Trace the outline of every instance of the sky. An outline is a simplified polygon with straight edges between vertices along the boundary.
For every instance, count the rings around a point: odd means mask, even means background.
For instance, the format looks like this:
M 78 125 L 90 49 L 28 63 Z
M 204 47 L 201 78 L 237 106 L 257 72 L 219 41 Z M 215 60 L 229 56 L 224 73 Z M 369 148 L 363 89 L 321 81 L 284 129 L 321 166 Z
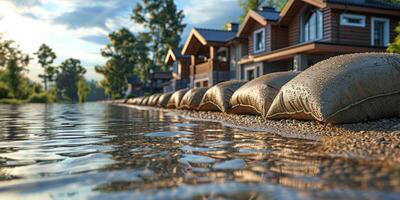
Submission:
M 56 53 L 58 57 L 55 63 L 57 65 L 67 58 L 73 58 L 80 59 L 84 67 L 87 68 L 86 79 L 101 80 L 101 75 L 95 73 L 94 66 L 105 64 L 105 59 L 100 56 L 100 49 L 104 47 L 107 42 L 107 34 L 120 28 L 125 27 L 136 33 L 144 30 L 142 26 L 134 23 L 130 19 L 132 9 L 136 4 L 138 0 L 0 0 L 0 33 L 3 33 L 3 38 L 14 40 L 20 47 L 23 52 L 29 54 L 34 57 L 33 53 L 36 52 L 41 44 L 45 43 L 51 47 Z M 226 22 L 231 21 L 236 22 L 239 16 L 242 12 L 236 0 L 174 0 L 179 10 L 183 10 L 185 15 L 184 23 L 188 25 L 182 35 L 183 41 L 193 27 L 221 29 Z M 35 81 L 39 81 L 37 75 L 43 72 L 35 57 L 30 63 L 28 67 L 28 77 Z

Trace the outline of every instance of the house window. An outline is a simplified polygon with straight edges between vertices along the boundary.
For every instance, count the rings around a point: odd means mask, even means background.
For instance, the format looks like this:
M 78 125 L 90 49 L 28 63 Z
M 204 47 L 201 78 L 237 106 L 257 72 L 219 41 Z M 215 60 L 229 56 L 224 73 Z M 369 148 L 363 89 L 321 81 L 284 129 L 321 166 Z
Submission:
M 371 20 L 371 45 L 373 46 L 377 46 L 384 47 L 388 46 L 390 33 L 389 30 L 390 30 L 389 23 L 389 19 L 381 18 L 376 18 L 372 17 Z
M 250 67 L 245 69 L 245 80 L 248 80 L 249 81 L 254 79 L 255 78 L 259 77 L 262 73 L 261 71 L 261 67 L 259 66 L 255 66 L 257 67 Z
M 265 28 L 262 28 L 254 32 L 253 37 L 254 53 L 257 53 L 265 50 Z
M 305 13 L 302 18 L 302 41 L 304 42 L 317 40 L 322 39 L 323 27 L 323 15 L 321 11 L 317 9 L 308 9 Z
M 349 14 L 341 14 L 340 19 L 340 25 L 352 26 L 359 27 L 365 27 L 366 22 L 365 21 L 365 16 L 361 15 Z

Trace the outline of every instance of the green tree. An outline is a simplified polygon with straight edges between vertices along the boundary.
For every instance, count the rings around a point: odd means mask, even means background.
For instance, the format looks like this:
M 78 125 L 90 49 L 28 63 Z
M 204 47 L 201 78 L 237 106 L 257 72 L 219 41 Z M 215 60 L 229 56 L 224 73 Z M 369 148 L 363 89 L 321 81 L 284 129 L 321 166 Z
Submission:
M 25 71 L 30 59 L 28 55 L 23 53 L 19 48 L 19 46 L 15 44 L 13 40 L 7 40 L 3 39 L 2 35 L 0 33 L 0 67 L 2 71 L 2 79 L 6 84 L 10 91 L 10 96 L 14 98 L 28 98 L 30 90 L 29 91 L 29 85 L 28 81 L 23 75 L 23 71 Z
M 127 28 L 123 28 L 108 35 L 110 43 L 103 49 L 101 51 L 102 56 L 108 59 L 104 66 L 96 66 L 95 68 L 96 72 L 102 74 L 104 78 L 99 84 L 105 89 L 107 95 L 111 96 L 113 99 L 122 97 L 127 88 L 127 79 L 134 74 L 140 76 L 143 80 L 147 80 L 147 67 L 149 62 L 148 55 L 149 50 L 147 46 L 147 41 L 145 35 L 141 34 L 137 35 L 132 34 Z
M 80 60 L 71 58 L 70 58 L 61 63 L 59 67 L 60 71 L 58 73 L 56 80 L 56 87 L 58 91 L 58 95 L 57 96 L 63 100 L 74 102 L 78 102 L 79 100 L 78 89 L 78 81 L 82 79 L 83 79 L 83 75 L 87 72 L 86 71 L 81 64 Z
M 56 59 L 56 55 L 50 47 L 45 44 L 42 44 L 39 49 L 36 53 L 34 53 L 37 57 L 39 63 L 43 69 L 43 74 L 38 75 L 43 81 L 45 91 L 48 91 L 48 82 L 53 81 L 53 78 L 56 72 L 56 68 L 52 65 L 55 59 Z
M 77 82 L 78 94 L 79 102 L 82 103 L 86 101 L 86 98 L 88 94 L 90 91 L 90 89 L 85 79 L 81 79 Z
M 397 34 L 398 34 L 393 42 L 389 44 L 389 46 L 387 50 L 388 52 L 395 53 L 400 53 L 400 23 L 399 23 L 395 30 Z
M 152 52 L 152 63 L 150 68 L 157 70 L 165 70 L 167 69 L 164 63 L 164 56 L 166 55 L 169 48 L 177 48 L 181 39 L 181 35 L 186 25 L 183 23 L 184 15 L 182 10 L 178 10 L 173 0 L 144 0 L 138 3 L 133 10 L 132 19 L 135 23 L 142 25 L 146 28 L 147 32 L 143 33 L 149 37 L 148 44 Z
M 250 10 L 254 10 L 259 8 L 262 6 L 272 6 L 279 10 L 282 9 L 285 4 L 286 4 L 287 0 L 238 0 L 239 5 L 242 9 L 243 11 L 243 15 L 239 16 L 239 21 L 240 23 L 243 22 L 244 18 Z

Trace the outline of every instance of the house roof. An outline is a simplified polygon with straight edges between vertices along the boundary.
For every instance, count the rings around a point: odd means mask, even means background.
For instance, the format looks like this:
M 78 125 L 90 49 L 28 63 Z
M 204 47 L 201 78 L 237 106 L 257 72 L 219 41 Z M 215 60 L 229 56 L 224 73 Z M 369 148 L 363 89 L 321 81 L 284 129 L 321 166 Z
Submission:
M 237 34 L 238 37 L 240 37 L 247 33 L 247 29 L 250 27 L 254 26 L 255 23 L 257 23 L 263 26 L 264 26 L 269 22 L 275 22 L 279 20 L 280 18 L 280 14 L 272 7 L 264 7 L 263 10 L 250 10 L 247 14 L 242 23 Z
M 169 50 L 165 59 L 165 63 L 167 64 L 171 64 L 175 61 L 180 60 L 190 59 L 190 55 L 182 55 L 182 48 L 176 48 L 174 49 L 169 49 Z
M 351 5 L 367 7 L 378 8 L 387 9 L 400 10 L 400 3 L 392 2 L 394 1 L 376 0 L 324 0 L 329 3 L 334 3 Z
M 195 51 L 196 47 L 200 46 L 217 45 L 222 45 L 236 38 L 236 32 L 234 31 L 219 30 L 213 29 L 193 28 L 188 37 L 183 48 L 181 53 L 185 55 L 193 54 L 193 50 Z
M 136 85 L 141 85 L 142 84 L 141 80 L 136 76 L 134 75 L 130 77 L 129 76 L 127 80 L 129 84 Z

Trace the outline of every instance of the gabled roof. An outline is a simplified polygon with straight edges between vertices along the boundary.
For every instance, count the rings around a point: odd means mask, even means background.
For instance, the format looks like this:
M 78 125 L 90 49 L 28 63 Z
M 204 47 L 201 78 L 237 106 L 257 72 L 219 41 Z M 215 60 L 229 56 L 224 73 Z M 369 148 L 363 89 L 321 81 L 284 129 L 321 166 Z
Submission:
M 250 10 L 245 17 L 242 24 L 241 25 L 237 34 L 238 36 L 239 37 L 246 33 L 247 28 L 252 26 L 253 24 L 254 26 L 254 22 L 260 24 L 261 26 L 265 26 L 269 22 L 275 22 L 279 20 L 280 18 L 279 12 L 277 12 L 274 8 L 270 7 L 263 10 Z
M 181 53 L 184 54 L 192 54 L 191 47 L 198 45 L 204 45 L 202 46 L 213 45 L 222 45 L 236 38 L 236 32 L 234 31 L 230 31 L 211 29 L 193 28 L 188 37 L 183 48 Z
M 334 3 L 352 5 L 366 7 L 376 8 L 389 9 L 396 10 L 400 10 L 400 3 L 396 3 L 392 1 L 376 0 L 324 0 L 329 3 Z
M 181 54 L 182 50 L 182 48 L 177 48 L 173 49 L 169 49 L 167 55 L 165 59 L 165 63 L 167 64 L 171 64 L 175 61 L 179 60 L 190 59 L 190 56 L 188 55 L 183 55 Z

